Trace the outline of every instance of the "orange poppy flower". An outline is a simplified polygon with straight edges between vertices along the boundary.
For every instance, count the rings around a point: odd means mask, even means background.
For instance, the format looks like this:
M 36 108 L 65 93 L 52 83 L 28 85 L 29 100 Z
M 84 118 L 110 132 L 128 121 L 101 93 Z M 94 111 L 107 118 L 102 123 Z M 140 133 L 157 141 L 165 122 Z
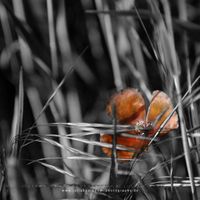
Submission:
M 159 129 L 161 125 L 171 113 L 173 109 L 172 103 L 168 95 L 161 91 L 157 90 L 153 92 L 151 101 L 148 109 L 146 112 L 145 102 L 140 92 L 135 89 L 129 88 L 131 89 L 126 89 L 112 96 L 106 108 L 106 112 L 110 117 L 112 114 L 112 105 L 115 105 L 116 113 L 116 118 L 120 124 L 125 124 L 134 125 L 135 129 L 128 132 L 130 134 L 148 137 L 153 137 Z M 120 135 L 116 139 L 117 144 L 122 146 L 134 148 L 136 152 L 141 151 L 146 148 L 150 140 L 136 137 L 127 137 Z M 160 132 L 159 137 L 164 135 L 173 130 L 178 128 L 178 117 L 176 112 L 175 112 Z M 132 159 L 136 153 L 132 151 L 117 150 L 117 157 L 119 158 Z M 100 141 L 106 143 L 112 143 L 112 136 L 107 134 L 101 134 Z M 109 156 L 111 156 L 112 152 L 111 148 L 102 147 L 103 152 Z

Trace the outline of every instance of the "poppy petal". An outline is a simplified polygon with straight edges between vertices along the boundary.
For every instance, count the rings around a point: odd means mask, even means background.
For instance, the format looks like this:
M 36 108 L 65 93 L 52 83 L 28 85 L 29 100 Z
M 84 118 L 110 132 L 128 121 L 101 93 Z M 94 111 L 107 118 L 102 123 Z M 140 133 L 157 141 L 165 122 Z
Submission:
M 173 106 L 171 101 L 168 95 L 161 91 L 157 90 L 153 92 L 152 97 L 149 108 L 147 114 L 147 123 L 149 123 L 154 124 L 153 129 L 153 130 L 148 132 L 149 137 L 150 136 L 155 134 L 158 130 L 161 125 L 171 113 L 173 110 Z M 174 129 L 178 128 L 178 117 L 176 112 L 175 112 L 164 127 L 160 134 L 160 136 L 162 136 Z
M 107 106 L 106 110 L 109 116 L 113 115 L 112 114 L 112 109 L 113 103 L 116 107 L 116 117 L 119 122 L 125 124 L 135 124 L 139 121 L 144 121 L 146 113 L 145 106 L 145 102 L 140 92 L 137 91 L 139 90 L 133 89 L 126 89 L 112 96 Z
M 129 147 L 134 148 L 136 152 L 129 151 L 123 150 L 117 150 L 117 158 L 130 159 L 134 157 L 137 151 L 138 152 L 139 152 L 147 146 L 149 141 L 144 139 L 132 138 L 120 136 L 117 136 L 117 143 L 118 145 L 122 145 L 128 148 Z M 100 140 L 102 142 L 111 144 L 112 142 L 112 135 L 102 134 Z M 112 149 L 111 148 L 103 147 L 102 149 L 104 153 L 110 157 L 112 153 Z

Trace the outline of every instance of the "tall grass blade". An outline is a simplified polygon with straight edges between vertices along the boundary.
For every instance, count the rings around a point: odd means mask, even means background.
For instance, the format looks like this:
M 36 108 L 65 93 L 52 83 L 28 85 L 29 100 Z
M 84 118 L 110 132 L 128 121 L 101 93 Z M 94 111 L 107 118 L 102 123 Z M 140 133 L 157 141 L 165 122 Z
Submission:
M 54 19 L 53 2 L 52 0 L 46 0 L 47 6 L 48 25 L 49 33 L 50 53 L 51 51 L 51 61 L 53 76 L 56 78 L 58 74 L 58 60 L 57 55 L 56 38 L 55 32 Z
M 18 138 L 22 133 L 23 116 L 24 110 L 24 88 L 23 75 L 23 71 L 21 67 L 19 75 L 19 80 L 18 93 L 16 97 L 15 98 L 15 106 L 13 120 L 12 130 L 12 134 L 11 139 Z M 14 142 L 12 152 L 12 156 L 17 157 L 19 156 L 19 144 L 18 142 Z
M 111 19 L 109 15 L 105 15 L 103 16 L 99 16 L 102 29 L 103 30 L 109 52 L 112 65 L 113 72 L 114 78 L 114 82 L 116 87 L 118 91 L 122 89 L 123 89 L 123 84 L 121 76 L 120 68 L 117 54 L 116 47 L 114 39 L 112 27 L 112 23 Z M 109 10 L 109 8 L 106 2 L 95 0 L 95 4 L 96 4 L 98 10 Z

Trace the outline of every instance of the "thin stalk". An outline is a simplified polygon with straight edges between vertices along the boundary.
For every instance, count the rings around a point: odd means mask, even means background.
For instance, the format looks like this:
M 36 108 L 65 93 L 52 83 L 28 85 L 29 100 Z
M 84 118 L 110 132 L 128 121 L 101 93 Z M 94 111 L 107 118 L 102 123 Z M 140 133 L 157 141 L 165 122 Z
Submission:
M 116 188 L 117 174 L 118 169 L 117 158 L 117 152 L 116 148 L 117 142 L 117 135 L 116 130 L 117 132 L 116 124 L 117 126 L 116 113 L 116 107 L 114 103 L 112 106 L 113 125 L 114 127 L 113 131 L 112 144 L 112 151 L 111 162 L 110 179 L 110 184 L 115 188 Z

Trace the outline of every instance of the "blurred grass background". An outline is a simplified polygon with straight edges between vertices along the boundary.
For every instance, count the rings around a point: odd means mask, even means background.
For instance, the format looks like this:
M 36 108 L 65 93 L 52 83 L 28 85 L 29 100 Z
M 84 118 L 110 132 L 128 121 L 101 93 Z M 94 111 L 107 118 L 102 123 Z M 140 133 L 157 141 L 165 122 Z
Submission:
M 199 81 L 200 43 L 200 2 L 196 0 L 161 1 L 105 0 L 61 0 L 57 1 L 49 0 L 0 0 L 0 121 L 0 150 L 1 154 L 0 171 L 0 191 L 1 199 L 21 200 L 26 199 L 36 200 L 69 199 L 199 199 L 200 174 L 199 161 L 200 93 Z M 111 121 L 105 112 L 105 106 L 111 94 L 127 87 L 138 88 L 146 98 L 150 101 L 152 91 L 157 89 L 165 91 L 171 98 L 179 113 L 180 128 L 153 145 L 144 154 L 137 162 L 119 162 L 117 176 L 114 184 L 133 190 L 122 193 L 102 192 L 74 192 L 74 183 L 79 190 L 83 186 L 90 189 L 96 185 L 109 185 L 111 160 L 103 154 L 99 140 L 99 133 L 112 131 Z M 72 191 L 64 191 L 71 185 Z M 80 124 L 84 122 L 89 124 Z

